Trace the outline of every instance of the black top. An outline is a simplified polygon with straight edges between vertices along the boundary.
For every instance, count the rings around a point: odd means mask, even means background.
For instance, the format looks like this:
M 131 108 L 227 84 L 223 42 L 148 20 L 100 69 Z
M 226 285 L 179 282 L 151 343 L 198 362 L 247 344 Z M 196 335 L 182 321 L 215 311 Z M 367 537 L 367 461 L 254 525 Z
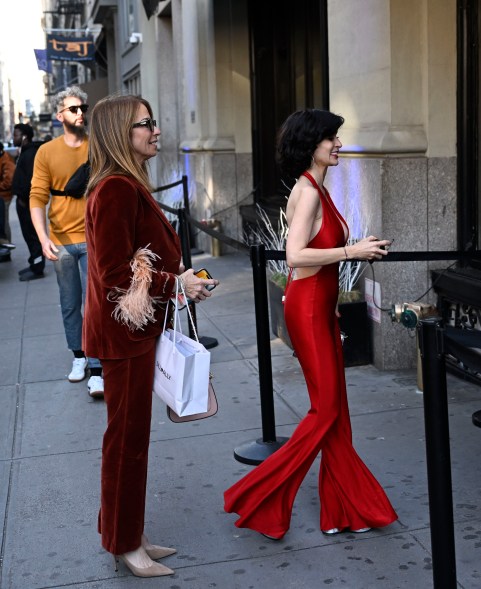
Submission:
M 42 141 L 34 141 L 23 146 L 20 154 L 17 160 L 16 167 L 12 183 L 12 195 L 16 195 L 22 200 L 28 200 L 31 186 L 31 180 L 33 175 L 34 161 L 37 150 L 44 142 Z

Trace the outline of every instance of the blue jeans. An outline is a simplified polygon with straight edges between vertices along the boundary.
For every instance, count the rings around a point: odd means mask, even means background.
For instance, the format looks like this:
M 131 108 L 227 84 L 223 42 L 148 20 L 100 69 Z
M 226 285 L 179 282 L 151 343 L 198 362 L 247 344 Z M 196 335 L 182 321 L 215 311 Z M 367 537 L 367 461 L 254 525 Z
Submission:
M 60 295 L 60 304 L 68 348 L 72 350 L 82 350 L 82 306 L 85 301 L 87 273 L 87 247 L 86 242 L 61 246 L 56 246 L 59 251 L 58 258 L 54 263 Z M 100 361 L 95 358 L 88 358 L 88 364 L 91 369 L 101 367 Z

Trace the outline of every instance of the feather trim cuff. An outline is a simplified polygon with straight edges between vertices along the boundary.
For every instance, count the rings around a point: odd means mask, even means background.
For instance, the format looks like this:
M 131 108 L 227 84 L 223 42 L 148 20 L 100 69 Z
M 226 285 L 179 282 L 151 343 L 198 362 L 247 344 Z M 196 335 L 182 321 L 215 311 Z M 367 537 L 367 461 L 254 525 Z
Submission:
M 152 282 L 152 274 L 157 272 L 152 263 L 161 257 L 148 249 L 149 245 L 144 248 L 141 248 L 136 251 L 131 261 L 130 265 L 133 272 L 130 285 L 127 290 L 116 287 L 108 293 L 107 299 L 111 302 L 115 302 L 116 305 L 112 315 L 116 321 L 127 326 L 130 331 L 138 329 L 143 330 L 146 325 L 150 322 L 156 322 L 155 313 L 155 306 L 161 301 L 160 297 L 153 297 L 149 295 L 149 289 Z

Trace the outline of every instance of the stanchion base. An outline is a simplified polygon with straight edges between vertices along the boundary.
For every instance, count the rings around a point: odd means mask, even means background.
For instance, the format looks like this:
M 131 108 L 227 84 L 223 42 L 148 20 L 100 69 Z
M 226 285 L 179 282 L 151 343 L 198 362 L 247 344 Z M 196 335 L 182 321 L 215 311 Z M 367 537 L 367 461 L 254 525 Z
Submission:
M 202 250 L 196 247 L 192 247 L 190 251 L 191 256 L 195 255 L 199 255 L 204 253 L 204 250 Z
M 200 336 L 199 339 L 200 343 L 207 349 L 215 348 L 218 344 L 218 340 L 215 338 L 207 336 Z
M 281 446 L 287 442 L 289 438 L 283 437 L 276 437 L 276 442 L 265 442 L 261 439 L 245 443 L 234 450 L 234 458 L 241 463 L 252 465 L 258 465 L 280 448 Z
M 481 410 L 478 410 L 472 414 L 472 421 L 475 426 L 480 427 L 481 427 Z

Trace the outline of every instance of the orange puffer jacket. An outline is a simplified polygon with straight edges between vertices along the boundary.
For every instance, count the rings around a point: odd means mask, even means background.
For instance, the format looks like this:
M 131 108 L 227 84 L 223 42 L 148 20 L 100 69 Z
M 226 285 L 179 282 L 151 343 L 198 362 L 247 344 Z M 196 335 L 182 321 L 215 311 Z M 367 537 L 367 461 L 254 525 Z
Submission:
M 12 198 L 11 185 L 12 187 L 12 181 L 15 169 L 15 163 L 12 157 L 6 152 L 2 151 L 0 154 L 0 196 L 6 201 L 10 201 Z

